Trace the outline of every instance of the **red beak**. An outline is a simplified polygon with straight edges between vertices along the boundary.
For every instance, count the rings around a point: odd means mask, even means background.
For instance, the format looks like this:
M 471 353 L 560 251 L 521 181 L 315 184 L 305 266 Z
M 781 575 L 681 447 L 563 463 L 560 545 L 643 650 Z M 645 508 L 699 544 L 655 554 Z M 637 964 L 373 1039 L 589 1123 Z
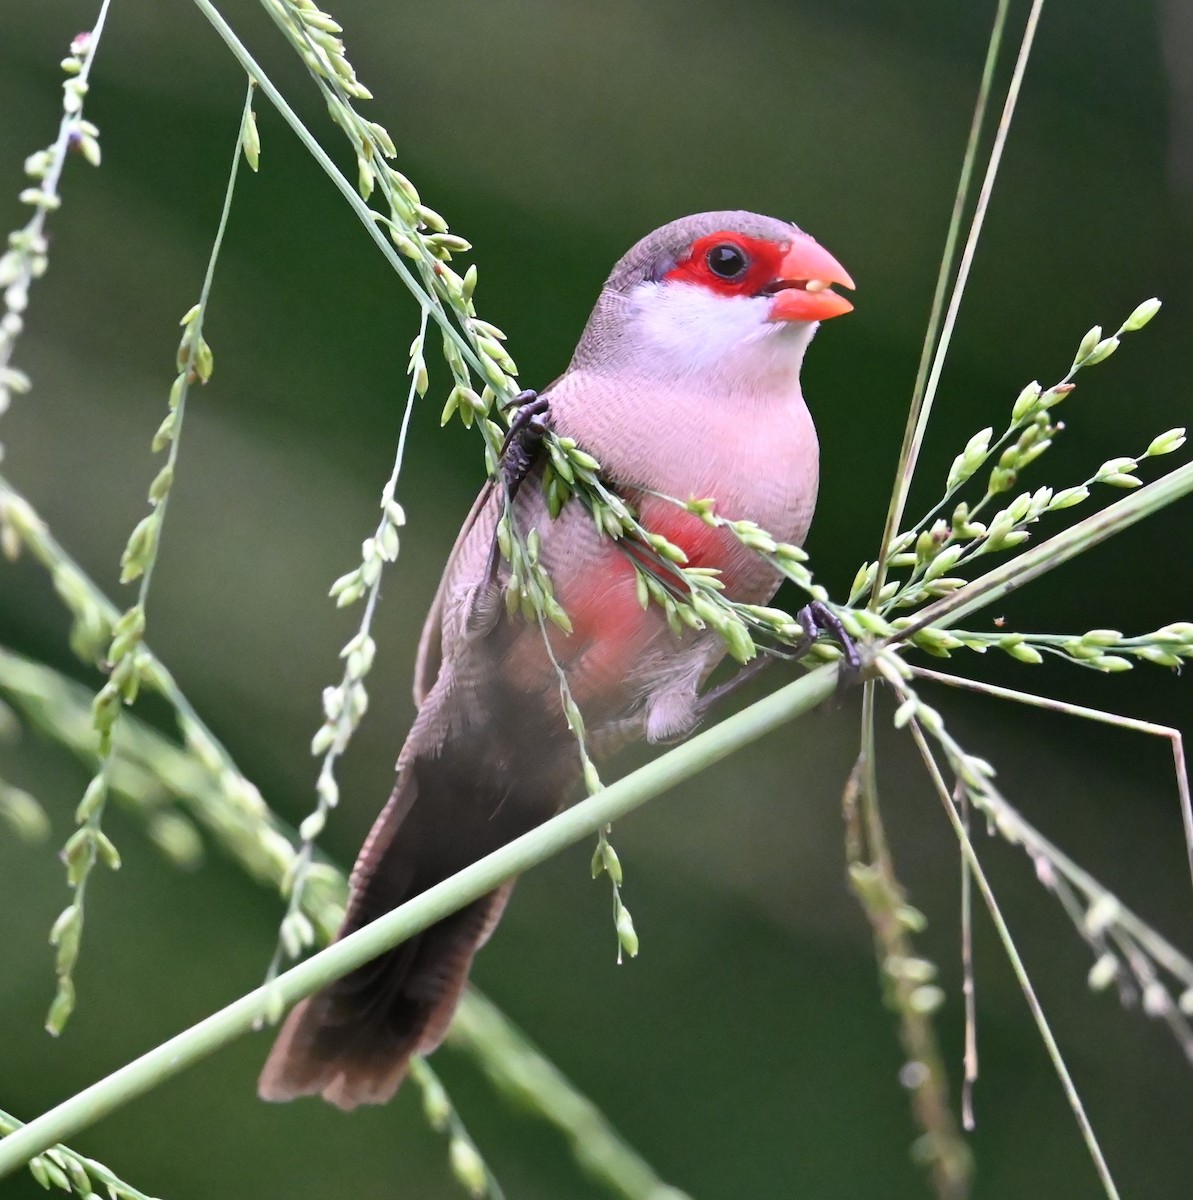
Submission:
M 838 283 L 853 290 L 855 284 L 845 268 L 826 250 L 807 234 L 797 233 L 780 263 L 778 277 L 762 291 L 773 296 L 768 317 L 770 322 L 793 321 L 821 321 L 850 312 L 854 306 L 848 299 L 832 291 L 830 285 Z

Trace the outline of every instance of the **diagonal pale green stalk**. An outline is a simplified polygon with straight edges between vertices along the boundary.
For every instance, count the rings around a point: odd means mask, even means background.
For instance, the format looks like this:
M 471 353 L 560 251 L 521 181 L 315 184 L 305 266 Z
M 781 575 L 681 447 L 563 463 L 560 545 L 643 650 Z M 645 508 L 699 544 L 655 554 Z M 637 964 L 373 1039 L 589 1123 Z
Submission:
M 424 309 L 430 311 L 456 349 L 490 387 L 509 398 L 511 376 L 501 367 L 501 385 L 495 382 L 491 371 L 481 363 L 471 342 L 447 319 L 435 287 L 428 288 L 425 276 L 421 285 L 376 227 L 387 219 L 370 207 L 341 173 L 289 106 L 209 0 L 194 0 L 242 65 L 257 81 L 302 142 L 347 199 L 383 253 Z M 504 492 L 505 519 L 523 555 L 527 552 L 522 535 L 512 521 L 511 497 L 505 479 L 496 469 L 502 441 L 498 427 L 488 419 L 478 422 L 485 440 L 490 477 L 499 479 Z M 336 103 L 344 105 L 344 114 L 360 121 L 344 92 L 343 83 L 330 78 L 317 80 L 334 115 Z M 628 949 L 636 941 L 629 912 L 615 895 L 619 943 Z M 557 614 L 549 610 L 553 599 L 549 596 L 545 605 L 529 590 L 523 592 L 541 618 L 566 621 L 566 615 L 556 603 Z M 608 504 L 611 498 L 596 486 L 590 488 L 576 487 L 584 504 L 594 512 L 603 503 Z M 283 22 L 278 20 L 278 5 L 265 5 L 293 44 L 297 44 Z M 581 744 L 579 751 L 587 780 L 595 776 Z M 554 453 L 561 448 L 553 431 L 545 436 Z M 315 51 L 308 29 L 300 36 L 310 50 Z M 652 547 L 646 546 L 646 553 L 661 565 L 665 565 Z M 456 315 L 469 329 L 471 324 L 456 307 Z M 591 456 L 585 455 L 590 471 L 598 466 Z M 602 837 L 600 850 L 608 851 L 608 842 Z M 453 365 L 458 385 L 469 381 L 461 379 Z
M 158 775 L 167 790 L 181 799 L 233 857 L 253 876 L 277 885 L 292 864 L 295 833 L 274 815 L 191 705 L 164 664 L 145 646 L 147 677 L 174 709 L 189 746 L 183 750 L 126 713 L 117 749 L 131 751 L 135 764 Z M 516 1091 L 520 1102 L 562 1132 L 574 1147 L 586 1147 L 582 1156 L 592 1170 L 629 1200 L 662 1200 L 666 1186 L 606 1121 L 599 1111 L 509 1025 L 507 1018 L 472 988 L 464 994 L 456 1019 L 462 1025 L 461 1041 L 473 1054 L 480 1068 L 502 1088 Z M 120 612 L 66 552 L 28 502 L 0 476 L 0 506 L 26 549 L 48 570 L 76 620 L 83 605 L 94 614 L 87 622 L 111 626 Z M 57 706 L 73 709 L 73 722 L 41 720 L 51 734 L 91 764 L 90 692 L 78 683 L 0 648 L 0 688 L 6 683 Z M 345 879 L 328 863 L 321 860 L 322 887 L 304 900 L 304 908 L 328 939 L 340 923 Z M 80 732 L 73 740 L 65 735 L 69 724 Z M 475 1006 L 483 1010 L 474 1020 Z
M 78 619 L 82 605 L 93 615 L 92 619 L 110 627 L 120 617 L 120 610 L 101 590 L 57 539 L 23 495 L 0 474 L 0 510 L 5 510 L 7 519 L 13 522 L 22 544 L 50 574 L 56 588 L 63 597 L 73 616 Z M 159 692 L 176 713 L 181 727 L 200 736 L 222 767 L 240 775 L 228 751 L 204 722 L 163 661 L 143 642 L 140 648 L 145 657 L 141 668 L 144 682 Z M 252 788 L 257 804 L 263 805 Z M 106 641 L 110 634 L 105 633 L 101 640 Z
M 295 862 L 283 886 L 289 891 L 286 915 L 282 919 L 277 946 L 266 973 L 267 983 L 275 977 L 286 958 L 298 957 L 294 952 L 314 942 L 314 931 L 302 914 L 307 874 L 315 855 L 315 843 L 331 809 L 338 803 L 339 789 L 335 774 L 336 762 L 345 752 L 363 714 L 364 678 L 372 666 L 372 651 L 365 652 L 365 644 L 372 646 L 371 627 L 381 595 L 383 571 L 379 568 L 369 589 L 358 628 L 340 655 L 345 661 L 340 683 L 331 692 L 339 696 L 340 710 L 334 717 L 329 709 L 326 722 L 334 729 L 321 761 L 316 787 L 316 806 L 300 826 L 300 844 Z M 382 562 L 392 562 L 397 554 L 397 527 L 402 522 L 394 517 L 391 507 L 397 505 L 395 495 L 405 456 L 408 433 L 418 388 L 420 368 L 413 356 L 410 363 L 410 380 L 391 473 L 382 493 L 382 518 L 371 544 L 383 546 L 388 532 L 393 534 L 393 559 L 382 549 Z M 428 310 L 423 305 L 416 342 L 421 350 L 427 329 Z M 287 928 L 300 932 L 287 939 Z
M 342 194 L 385 258 L 421 306 L 425 307 L 462 359 L 489 388 L 497 392 L 499 404 L 512 398 L 512 375 L 500 368 L 502 383 L 495 382 L 492 365 L 483 363 L 476 348 L 447 315 L 441 297 L 420 282 L 378 226 L 389 222 L 385 216 L 369 206 L 294 112 L 210 0 L 193 0 L 236 58 L 270 100 L 304 146 Z M 497 474 L 496 464 L 501 443 L 500 431 L 490 420 L 478 420 L 485 442 L 491 477 Z M 582 500 L 591 509 L 596 499 L 587 489 L 581 489 Z M 555 433 L 548 432 L 547 441 L 558 447 Z M 510 498 L 506 488 L 505 509 L 508 518 L 510 511 Z M 468 382 L 457 376 L 457 384 Z M 464 315 L 455 309 L 458 319 Z
M 998 903 L 951 797 L 950 792 L 919 722 L 913 719 L 910 728 L 927 770 L 960 844 L 962 854 L 995 925 L 998 936 L 1019 984 L 1074 1115 L 1108 1200 L 1119 1200 L 1119 1195 L 1088 1117 Z M 898 697 L 906 698 L 896 679 L 888 675 Z
M 1191 878 L 1193 882 L 1193 808 L 1182 735 L 1176 728 L 1144 720 L 987 683 L 912 665 L 911 670 L 916 677 L 1018 703 L 1114 726 L 1123 729 L 1164 738 L 1171 743 L 1174 762 L 1174 769 Z
M 191 386 L 195 379 L 193 363 L 198 347 L 203 343 L 203 327 L 219 258 L 231 213 L 246 132 L 252 120 L 253 85 L 250 80 L 245 96 L 222 207 L 201 287 L 199 300 L 193 311 L 195 316 L 189 323 L 184 341 L 189 347 L 186 369 L 182 375 L 166 467 L 172 478 L 176 471 L 186 406 Z M 140 579 L 137 606 L 145 610 L 158 556 L 155 548 L 148 558 Z M 170 497 L 168 488 L 155 505 L 153 515 L 160 529 L 164 523 Z
M 887 642 L 901 642 L 925 627 L 947 627 L 976 611 L 996 602 L 1047 572 L 1187 495 L 1193 491 L 1193 463 L 1187 463 L 1062 531 L 920 610 L 909 624 L 901 627 Z
M 580 1162 L 627 1200 L 683 1200 L 682 1193 L 664 1193 L 665 1184 L 608 1122 L 599 1109 L 570 1083 L 489 1000 L 471 987 L 465 993 L 450 1030 L 451 1041 L 473 1057 L 478 1067 L 497 1087 L 563 1134 Z M 215 840 L 253 877 L 276 886 L 287 870 L 296 834 L 266 809 L 252 814 L 230 804 L 221 793 L 218 775 L 182 748 L 129 713 L 124 718 L 116 744 L 118 766 L 136 769 L 138 779 L 151 778 L 208 829 Z M 31 721 L 90 764 L 95 757 L 90 735 L 90 690 L 50 668 L 0 647 L 0 691 Z M 326 878 L 320 895 L 309 895 L 306 910 L 328 940 L 339 925 L 346 882 L 343 873 L 321 859 Z M 151 812 L 140 799 L 144 786 L 131 799 L 134 809 L 151 820 Z
M 125 713 L 114 741 L 113 790 L 119 801 L 147 824 L 150 838 L 159 844 L 173 861 L 197 866 L 197 857 L 191 853 L 177 854 L 154 833 L 154 818 L 162 813 L 184 821 L 193 818 L 252 879 L 276 887 L 292 865 L 297 835 L 262 802 L 245 778 L 218 759 L 211 761 L 192 746 L 181 746 L 131 713 Z M 91 692 L 84 685 L 52 669 L 0 646 L 0 693 L 33 726 L 43 731 L 90 768 L 94 766 L 96 755 L 90 717 Z M 319 863 L 321 887 L 309 899 L 305 910 L 328 940 L 332 937 L 341 919 L 346 882 L 342 873 L 322 858 Z
M 366 203 L 290 106 L 210 0 L 193 0 L 245 70 L 255 81 L 314 159 L 341 193 L 385 258 L 405 285 L 457 347 L 481 379 L 488 379 L 486 370 L 470 343 L 450 321 L 437 297 L 427 292 L 379 227 L 380 214 Z
M 506 1200 L 505 1194 L 498 1181 L 486 1164 L 438 1076 L 425 1058 L 415 1056 L 410 1063 L 410 1079 L 421 1089 L 424 1113 L 428 1123 L 436 1132 L 447 1135 L 449 1163 L 453 1174 L 473 1200 Z
M 942 255 L 913 391 L 899 462 L 911 465 L 913 458 L 913 442 L 918 427 L 917 417 L 924 400 L 929 367 L 933 359 L 946 290 L 951 274 L 962 217 L 971 182 L 990 94 L 994 71 L 1001 46 L 1010 0 L 999 0 L 985 60 Z M 901 465 L 896 475 L 903 495 L 897 490 L 892 495 L 886 519 L 870 602 L 871 607 L 876 606 L 885 580 L 889 548 L 897 533 L 912 473 Z
M 648 1163 L 621 1139 L 599 1108 L 577 1091 L 573 1084 L 487 999 L 470 990 L 467 1005 L 459 1010 L 449 1032 L 449 1043 L 470 1049 L 493 1084 L 521 1107 L 530 1106 L 567 1134 L 575 1159 L 597 1179 L 629 1200 L 691 1200 L 682 1192 L 663 1183 Z
M 104 1163 L 79 1154 L 64 1145 L 59 1145 L 49 1150 L 42 1160 L 43 1166 L 48 1159 L 60 1170 L 77 1195 L 87 1197 L 98 1195 L 93 1188 L 93 1183 L 98 1182 L 104 1185 L 109 1195 L 120 1200 L 154 1200 L 114 1174 Z M 0 1109 L 0 1133 L 7 1133 L 22 1127 L 22 1122 Z
M 550 594 L 535 597 L 539 586 L 535 580 L 522 574 L 523 595 L 535 609 L 545 648 L 555 670 L 568 723 L 576 735 L 577 748 L 587 789 L 591 792 L 600 786 L 599 776 L 587 753 L 583 733 L 582 715 L 572 700 L 566 678 L 551 649 L 546 627 L 547 619 L 571 629 L 566 615 Z M 637 953 L 638 941 L 629 911 L 622 901 L 620 891 L 620 867 L 605 830 L 600 833 L 597 853 L 593 861 L 611 876 L 614 904 L 614 921 L 618 939 L 618 962 L 624 950 L 632 956 Z M 490 477 L 499 483 L 504 493 L 504 512 L 503 523 L 514 543 L 514 556 L 505 554 L 514 575 L 518 573 L 517 559 L 527 560 L 528 553 L 524 535 L 514 520 L 511 497 L 507 480 L 496 468 L 503 441 L 495 425 L 486 419 L 479 423 L 485 440 Z M 369 122 L 361 123 L 346 93 L 343 79 L 311 69 L 311 73 L 338 123 L 352 137 L 352 121 L 358 122 L 358 132 L 364 135 Z M 283 11 L 287 6 L 296 7 L 291 0 L 275 0 L 272 4 L 266 0 L 265 8 L 293 46 L 304 46 L 314 57 L 319 54 L 308 27 L 293 27 L 287 22 Z M 260 70 L 231 30 L 206 0 L 201 0 L 201 7 L 246 69 L 251 62 L 253 70 L 260 75 Z M 437 269 L 437 263 L 426 259 L 423 245 L 424 262 L 419 266 L 423 273 L 423 287 L 413 286 L 407 276 L 402 276 L 421 303 L 424 324 L 416 343 L 422 346 L 429 306 L 432 302 L 439 303 L 425 271 Z M 287 928 L 301 930 L 301 924 L 295 925 L 302 881 L 300 862 L 291 891 L 290 910 L 283 921 L 279 949 L 269 970 L 269 976 L 273 975 L 280 964 L 280 950 L 287 941 Z M 327 769 L 321 772 L 318 787 L 320 797 L 317 810 L 310 819 L 316 832 L 320 829 L 330 803 L 325 802 L 324 795 L 334 784 Z M 290 121 L 304 144 L 331 174 L 330 160 L 319 157 L 317 144 L 308 131 Z M 362 212 L 369 215 L 369 230 L 377 240 L 376 220 L 383 219 L 361 198 Z M 489 372 L 479 367 L 481 376 L 489 380 L 489 388 L 504 392 L 511 378 L 503 373 L 504 384 L 497 386 Z M 455 306 L 454 313 L 465 330 L 471 330 L 474 324 Z M 382 186 L 382 191 L 388 196 L 390 185 L 382 172 L 373 175 Z M 591 507 L 598 497 L 593 493 L 584 494 L 581 488 L 583 501 Z M 550 445 L 555 433 L 549 431 L 545 437 L 553 454 L 563 447 Z M 452 333 L 456 347 L 468 349 L 459 333 Z M 272 86 L 265 79 L 266 93 L 280 105 L 281 100 L 270 90 Z M 611 498 L 598 485 L 595 490 L 607 504 Z M 454 364 L 450 364 L 458 385 L 464 382 Z M 341 176 L 337 184 L 343 192 L 349 184 Z M 337 754 L 341 739 L 337 736 L 332 752 Z M 596 461 L 586 454 L 591 469 L 597 467 Z M 374 584 L 370 603 L 375 597 L 380 580 Z M 306 939 L 301 936 L 292 940 L 306 944 Z M 393 152 L 381 151 L 384 158 Z M 388 242 L 378 241 L 388 250 Z M 648 548 L 647 553 L 653 555 L 653 550 Z M 329 759 L 325 759 L 324 766 L 328 766 Z M 445 330 L 451 331 L 448 325 L 444 325 Z M 469 356 L 474 365 L 476 358 Z M 391 257 L 396 266 L 399 261 Z M 374 154 L 378 150 L 374 142 Z M 507 370 L 513 371 L 512 363 Z
M 585 837 L 661 792 L 825 700 L 835 689 L 837 670 L 832 665 L 817 670 L 703 733 L 412 900 L 371 925 L 278 977 L 274 984 L 287 1004 L 296 1002 L 520 872 Z M 95 1121 L 248 1030 L 268 1012 L 272 991 L 261 987 L 58 1106 L 0 1143 L 0 1177 L 33 1155 Z M 936 624 L 943 627 L 1061 563 L 1085 548 L 1127 527 L 1193 489 L 1193 464 L 1185 465 L 929 607 Z M 1155 958 L 1180 976 L 1184 967 L 1161 947 L 1148 947 Z M 1143 941 L 1148 931 L 1132 922 L 1131 933 Z
M 111 776 L 111 738 L 125 706 L 132 704 L 136 691 L 136 658 L 142 635 L 121 634 L 121 625 L 139 612 L 141 631 L 145 626 L 148 598 L 177 462 L 188 393 L 192 380 L 208 378 L 199 363 L 203 342 L 202 327 L 234 195 L 244 133 L 250 119 L 252 87 L 248 87 L 222 208 L 198 303 L 182 321 L 186 328 L 180 349 L 179 374 L 171 393 L 171 436 L 167 463 L 150 486 L 151 513 L 138 524 L 129 540 L 122 566 L 133 561 L 133 547 L 141 530 L 153 530 L 148 550 L 140 562 L 140 584 L 136 604 L 117 621 L 107 659 L 108 682 L 97 693 L 94 725 L 100 748 L 96 771 L 83 796 L 75 821 L 79 827 L 66 844 L 63 853 L 72 900 L 55 923 L 49 940 L 55 948 L 57 987 L 46 1020 L 46 1030 L 56 1036 L 61 1033 L 75 1006 L 74 970 L 79 957 L 84 930 L 88 887 L 95 865 L 104 860 L 112 870 L 120 866 L 116 850 L 101 828 Z M 131 668 L 132 683 L 121 681 L 125 668 Z M 160 492 L 156 491 L 161 480 L 167 481 Z M 123 650 L 116 649 L 123 640 L 127 642 Z M 109 694 L 115 705 L 104 702 Z
M 1186 991 L 1193 989 L 1193 960 L 1169 942 L 1028 822 L 987 783 L 984 791 L 987 815 L 994 817 L 996 827 L 1000 816 L 1014 817 L 1014 842 L 1020 845 L 1035 864 L 1043 860 L 1057 873 L 1078 889 L 1090 907 L 1102 905 L 1112 908 L 1115 924 L 1143 948 L 1151 958 L 1173 976 Z M 880 651 L 875 660 L 875 668 L 891 685 L 893 689 L 906 696 L 910 689 L 900 674 L 900 669 L 908 669 L 888 651 Z M 964 756 L 964 752 L 943 728 L 932 731 L 951 758 Z
M 31 219 L 24 227 L 10 235 L 8 244 L 15 253 L 19 243 L 24 251 L 18 270 L 4 279 L 2 300 L 5 318 L 15 322 L 15 328 L 5 329 L 0 338 L 0 381 L 5 385 L 0 395 L 0 416 L 7 406 L 6 392 L 15 389 L 10 363 L 17 339 L 24 327 L 24 317 L 30 285 L 41 272 L 34 270 L 32 256 L 34 247 L 47 245 L 46 226 L 50 212 L 60 208 L 59 184 L 74 137 L 79 131 L 83 116 L 83 101 L 89 86 L 89 80 L 112 0 L 103 0 L 89 33 L 87 46 L 81 58 L 75 58 L 72 43 L 72 57 L 78 68 L 77 74 L 69 75 L 64 86 L 64 110 L 55 139 L 48 151 L 48 162 L 35 190 L 40 196 Z M 98 154 L 92 161 L 98 166 Z M 26 379 L 22 391 L 29 386 Z
M 201 4 L 200 6 L 202 6 Z M 712 731 L 711 730 L 711 732 L 712 732 Z
M 688 779 L 710 765 L 815 707 L 834 693 L 838 668 L 831 664 L 814 671 L 702 733 L 421 894 L 362 929 L 278 976 L 271 985 L 258 988 L 75 1095 L 0 1142 L 0 1178 L 12 1172 L 29 1158 L 86 1127 L 252 1029 L 268 1013 L 275 993 L 289 1006 L 325 986 L 500 885 L 637 808 L 657 794 Z
M 80 114 L 76 112 L 64 117 L 53 147 L 51 165 L 45 176 L 42 187 L 56 195 L 58 182 L 69 152 L 72 127 Z M 107 18 L 111 0 L 102 0 L 97 16 L 89 31 L 90 35 L 88 48 L 84 55 L 78 75 L 74 77 L 84 85 L 88 84 L 96 52 Z M 37 233 L 44 231 L 44 214 L 37 226 Z
M 901 524 L 915 469 L 979 239 L 1032 47 L 1044 0 L 1033 0 L 982 185 L 963 252 L 927 383 L 922 396 L 912 405 L 883 536 L 872 594 L 872 602 L 876 602 L 882 588 L 890 545 Z
M 277 885 L 292 864 L 294 832 L 277 818 L 195 710 L 162 661 L 143 645 L 147 678 L 174 709 L 189 747 L 180 749 L 127 713 L 122 723 L 124 740 L 138 743 L 137 763 L 160 774 L 166 789 L 179 796 L 225 848 L 253 876 Z M 629 1200 L 662 1200 L 664 1185 L 584 1097 L 512 1029 L 502 1014 L 471 988 L 465 993 L 456 1019 L 469 1029 L 483 1028 L 485 1036 L 461 1035 L 482 1070 L 501 1085 L 516 1088 L 520 1101 L 562 1132 L 573 1146 L 587 1146 L 586 1157 L 599 1158 L 604 1168 L 593 1162 L 591 1168 Z M 25 498 L 0 476 L 0 507 L 24 546 L 47 570 L 76 621 L 86 609 L 88 625 L 111 626 L 120 612 L 68 554 Z M 56 699 L 73 707 L 82 736 L 70 744 L 75 753 L 90 754 L 90 691 L 51 670 L 0 650 L 0 678 L 7 663 L 40 698 Z M 342 917 L 343 876 L 323 861 L 324 880 L 319 892 L 308 896 L 304 906 L 325 937 L 331 938 Z M 479 1026 L 470 1018 L 474 1004 L 485 1008 Z M 56 722 L 51 734 L 63 741 L 64 725 Z M 98 639 L 106 644 L 108 633 L 102 632 Z

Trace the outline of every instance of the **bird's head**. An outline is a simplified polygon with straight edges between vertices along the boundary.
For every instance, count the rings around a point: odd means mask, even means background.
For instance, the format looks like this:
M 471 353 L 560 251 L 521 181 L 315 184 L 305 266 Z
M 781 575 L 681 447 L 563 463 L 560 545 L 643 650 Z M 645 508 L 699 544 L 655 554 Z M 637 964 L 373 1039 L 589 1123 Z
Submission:
M 831 289 L 835 283 L 853 289 L 853 279 L 835 257 L 793 224 L 743 210 L 696 214 L 671 222 L 641 240 L 620 260 L 609 277 L 578 352 L 576 364 L 592 369 L 603 363 L 674 380 L 695 376 L 764 386 L 769 381 L 781 385 L 797 376 L 803 353 L 819 322 L 852 311 L 851 301 Z

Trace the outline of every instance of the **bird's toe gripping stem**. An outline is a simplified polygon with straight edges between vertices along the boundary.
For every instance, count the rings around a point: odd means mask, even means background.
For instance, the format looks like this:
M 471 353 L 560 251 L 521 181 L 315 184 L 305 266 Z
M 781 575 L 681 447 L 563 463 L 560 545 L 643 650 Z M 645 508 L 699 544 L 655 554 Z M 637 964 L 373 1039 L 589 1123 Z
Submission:
M 548 399 L 529 389 L 516 394 L 504 408 L 513 410 L 508 431 L 500 449 L 498 464 L 498 475 L 511 502 L 533 468 L 541 451 L 543 439 L 551 427 L 550 404 Z M 500 554 L 498 540 L 495 532 L 489 552 L 485 578 L 490 586 L 496 581 Z
M 804 632 L 798 642 L 788 649 L 768 648 L 744 665 L 730 678 L 699 697 L 696 707 L 692 727 L 700 722 L 723 700 L 776 659 L 797 660 L 805 656 L 820 637 L 828 636 L 839 643 L 844 654 L 838 681 L 838 694 L 842 693 L 861 678 L 863 671 L 863 660 L 857 644 L 834 612 L 822 601 L 813 601 L 798 612 L 796 618 Z M 691 729 L 686 729 L 675 740 L 681 740 Z
M 500 450 L 499 471 L 511 500 L 529 474 L 537 459 L 544 437 L 551 427 L 550 401 L 533 390 L 524 390 L 510 400 L 506 408 L 514 410 L 508 432 Z
M 803 635 L 791 652 L 791 656 L 798 659 L 807 654 L 817 640 L 827 636 L 838 643 L 843 653 L 839 679 L 839 690 L 844 690 L 859 680 L 863 671 L 863 661 L 856 642 L 833 610 L 824 602 L 817 600 L 808 604 L 796 614 L 796 620 L 804 631 Z

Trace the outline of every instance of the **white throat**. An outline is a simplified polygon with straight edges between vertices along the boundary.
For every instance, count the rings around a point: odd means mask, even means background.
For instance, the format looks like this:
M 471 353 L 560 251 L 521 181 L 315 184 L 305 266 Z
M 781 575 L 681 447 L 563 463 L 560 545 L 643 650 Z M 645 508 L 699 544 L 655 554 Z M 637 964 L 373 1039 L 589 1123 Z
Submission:
M 814 322 L 769 322 L 767 317 L 771 301 L 769 297 L 719 296 L 699 285 L 675 282 L 643 282 L 629 292 L 626 319 L 647 372 L 682 386 L 682 380 L 696 375 L 705 386 L 715 381 L 730 390 L 786 395 L 798 390 L 799 373 L 806 348 L 819 325 Z

